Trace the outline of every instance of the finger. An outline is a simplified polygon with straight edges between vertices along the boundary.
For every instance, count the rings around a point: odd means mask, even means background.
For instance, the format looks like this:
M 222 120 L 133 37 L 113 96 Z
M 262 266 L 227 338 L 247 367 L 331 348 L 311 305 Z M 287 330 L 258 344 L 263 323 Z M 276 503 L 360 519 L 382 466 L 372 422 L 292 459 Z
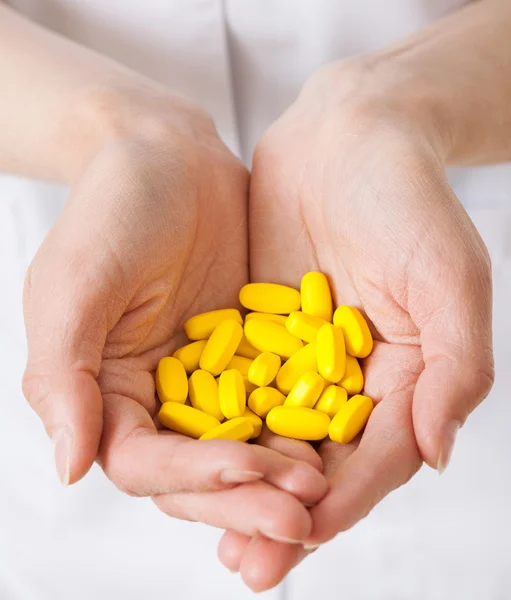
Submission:
M 148 412 L 138 401 L 118 394 L 106 393 L 104 397 L 104 428 L 99 453 L 99 462 L 107 475 L 119 489 L 135 496 L 147 496 L 167 493 L 207 491 L 224 489 L 240 483 L 262 479 L 268 469 L 267 460 L 250 445 L 230 440 L 218 440 L 198 441 L 170 432 L 158 432 Z
M 444 290 L 434 290 L 435 304 L 426 313 L 412 302 L 411 314 L 421 331 L 421 341 L 425 368 L 418 381 L 415 391 L 413 407 L 413 421 L 417 440 L 422 456 L 427 463 L 441 472 L 446 468 L 453 450 L 456 434 L 468 416 L 486 396 L 491 388 L 494 379 L 491 322 L 492 285 L 489 261 L 476 230 L 471 226 L 474 230 L 465 238 L 479 240 L 480 246 L 475 242 L 469 246 L 467 242 L 460 248 L 450 249 L 448 257 L 439 258 L 445 270 L 440 278 Z
M 271 432 L 265 424 L 261 434 L 257 439 L 257 444 L 264 447 L 271 449 L 281 454 L 297 460 L 308 463 L 320 472 L 324 469 L 321 459 L 318 454 L 310 444 L 304 441 L 281 437 Z
M 302 545 L 280 543 L 256 534 L 250 541 L 244 550 L 239 569 L 242 579 L 253 592 L 260 592 L 271 589 L 280 583 L 288 573 L 306 554 Z
M 234 530 L 230 529 L 225 531 L 219 543 L 217 553 L 219 559 L 224 566 L 232 572 L 238 572 L 240 568 L 242 556 L 246 548 L 252 539 L 250 536 L 244 535 Z
M 307 506 L 311 506 L 315 504 L 323 498 L 327 491 L 328 485 L 326 478 L 314 467 L 307 463 L 281 454 L 277 451 L 256 445 L 252 445 L 252 449 L 259 457 L 265 461 L 266 468 L 265 475 L 265 480 L 280 489 L 288 492 L 294 496 Z
M 339 532 L 347 530 L 368 514 L 373 507 L 391 491 L 408 481 L 420 467 L 422 462 L 415 440 L 411 417 L 412 389 L 406 389 L 390 395 L 377 405 L 373 411 L 358 447 L 347 456 L 329 480 L 330 490 L 323 500 L 310 511 L 313 521 L 313 530 L 305 545 L 309 546 L 320 544 L 332 538 Z
M 311 519 L 307 510 L 299 500 L 265 482 L 259 481 L 245 484 L 226 490 L 198 493 L 166 494 L 153 497 L 157 506 L 168 515 L 178 518 L 201 522 L 224 529 L 233 529 L 245 535 L 252 536 L 260 533 L 272 539 L 298 545 L 309 536 L 312 525 Z
M 54 445 L 56 467 L 62 483 L 66 485 L 77 481 L 88 471 L 96 456 L 102 425 L 102 399 L 96 379 L 101 364 L 101 352 L 106 334 L 106 326 L 101 308 L 102 304 L 94 292 L 94 283 L 87 278 L 77 259 L 77 255 L 67 251 L 65 242 L 60 245 L 54 238 L 40 258 L 35 260 L 27 275 L 24 296 L 24 307 L 28 349 L 28 359 L 23 381 L 23 391 L 30 404 L 41 419 Z

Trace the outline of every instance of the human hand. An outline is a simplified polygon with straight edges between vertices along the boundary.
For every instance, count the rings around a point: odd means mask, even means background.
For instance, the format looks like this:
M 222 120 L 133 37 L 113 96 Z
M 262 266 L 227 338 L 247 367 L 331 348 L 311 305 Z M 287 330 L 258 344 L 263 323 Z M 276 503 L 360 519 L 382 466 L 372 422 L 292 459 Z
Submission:
M 439 130 L 420 106 L 404 106 L 392 94 L 393 75 L 387 78 L 368 72 L 362 64 L 326 67 L 308 82 L 297 101 L 267 132 L 255 151 L 250 194 L 250 264 L 252 280 L 274 281 L 297 287 L 304 272 L 318 269 L 329 276 L 337 303 L 358 306 L 370 319 L 375 339 L 374 353 L 364 361 L 365 391 L 377 404 L 363 435 L 347 446 L 325 440 L 318 449 L 330 487 L 324 499 L 311 510 L 314 526 L 307 543 L 311 547 L 325 542 L 363 518 L 388 493 L 411 479 L 424 461 L 442 473 L 449 461 L 457 430 L 490 390 L 493 379 L 491 328 L 491 271 L 488 255 L 481 238 L 447 182 L 442 161 L 442 138 L 449 132 Z M 258 591 L 273 586 L 306 554 L 303 549 L 227 531 L 219 547 L 220 558 L 232 569 L 239 569 L 247 584 Z M 285 440 L 271 442 L 285 452 Z
M 113 484 L 131 495 L 152 496 L 159 508 L 170 515 L 254 535 L 260 533 L 279 539 L 305 540 L 311 529 L 311 518 L 302 503 L 316 503 L 326 492 L 326 480 L 315 468 L 262 447 L 226 441 L 196 442 L 175 433 L 158 431 L 154 419 L 159 406 L 154 390 L 154 371 L 159 360 L 180 344 L 183 321 L 192 314 L 236 304 L 239 289 L 248 279 L 246 215 L 248 172 L 221 142 L 209 117 L 186 101 L 142 86 L 114 99 L 112 113 L 105 118 L 105 137 L 73 184 L 68 204 L 36 255 L 27 276 L 24 302 L 29 354 L 23 389 L 54 443 L 57 468 L 65 485 L 83 477 L 96 457 Z

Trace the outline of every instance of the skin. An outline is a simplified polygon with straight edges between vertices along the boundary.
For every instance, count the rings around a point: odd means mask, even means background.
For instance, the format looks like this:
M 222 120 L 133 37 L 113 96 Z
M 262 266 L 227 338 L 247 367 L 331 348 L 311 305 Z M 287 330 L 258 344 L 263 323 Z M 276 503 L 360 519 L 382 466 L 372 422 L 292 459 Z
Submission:
M 272 587 L 313 548 L 352 526 L 389 492 L 410 479 L 423 463 L 444 471 L 452 451 L 457 429 L 488 392 L 494 379 L 491 340 L 491 272 L 486 248 L 445 179 L 445 165 L 490 163 L 511 159 L 511 78 L 501 76 L 511 69 L 509 41 L 511 7 L 508 2 L 487 0 L 455 14 L 380 54 L 323 68 L 307 83 L 295 104 L 266 132 L 255 153 L 250 189 L 250 239 L 246 234 L 248 174 L 222 145 L 208 116 L 162 87 L 27 23 L 0 8 L 0 42 L 10 50 L 10 61 L 0 62 L 0 76 L 11 83 L 2 99 L 0 169 L 70 183 L 72 191 L 67 207 L 37 255 L 27 277 L 25 302 L 29 358 L 23 389 L 56 443 L 56 465 L 64 482 L 74 482 L 85 473 L 96 456 L 113 482 L 127 493 L 153 496 L 160 509 L 176 517 L 202 521 L 227 529 L 219 547 L 220 560 L 256 591 Z M 193 313 L 231 304 L 248 274 L 246 248 L 250 241 L 250 279 L 279 281 L 297 287 L 304 272 L 316 269 L 328 274 L 337 302 L 358 306 L 370 319 L 376 341 L 373 355 L 363 362 L 367 392 L 377 404 L 363 436 L 344 446 L 325 441 L 316 452 L 309 445 L 264 435 L 257 446 L 212 442 L 206 445 L 158 431 L 152 374 L 158 359 L 176 347 L 183 320 Z M 28 80 L 39 100 L 19 115 Z M 47 81 L 54 72 L 60 75 L 53 87 Z M 229 235 L 217 239 L 221 226 Z

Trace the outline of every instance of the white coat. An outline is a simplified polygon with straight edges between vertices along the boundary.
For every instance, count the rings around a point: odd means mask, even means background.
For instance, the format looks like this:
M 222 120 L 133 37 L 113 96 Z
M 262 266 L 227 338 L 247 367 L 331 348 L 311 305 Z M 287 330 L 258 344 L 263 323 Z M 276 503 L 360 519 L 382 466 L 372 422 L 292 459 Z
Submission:
M 57 481 L 50 445 L 41 426 L 21 395 L 20 383 L 26 356 L 21 300 L 24 273 L 41 240 L 59 212 L 67 195 L 64 188 L 4 176 L 0 178 L 0 272 L 3 292 L 0 314 L 0 491 L 0 600 L 78 600 L 201 599 L 242 600 L 253 595 L 216 559 L 216 545 L 221 533 L 205 526 L 171 519 L 159 513 L 149 499 L 134 499 L 117 492 L 96 466 L 80 484 L 64 490 Z M 490 249 L 494 267 L 497 382 L 492 394 L 462 429 L 450 468 L 442 478 L 426 467 L 406 486 L 389 496 L 359 525 L 318 550 L 288 577 L 283 585 L 260 596 L 265 599 L 296 600 L 324 597 L 349 600 L 503 600 L 511 597 L 510 555 L 511 424 L 511 369 L 503 367 L 511 355 L 511 165 L 480 169 L 452 170 L 450 180 Z M 11 0 L 7 2 L 36 21 L 152 77 L 198 101 L 212 113 L 223 138 L 249 164 L 253 146 L 268 125 L 293 101 L 306 78 L 322 63 L 382 47 L 465 3 L 458 0 L 185 0 Z

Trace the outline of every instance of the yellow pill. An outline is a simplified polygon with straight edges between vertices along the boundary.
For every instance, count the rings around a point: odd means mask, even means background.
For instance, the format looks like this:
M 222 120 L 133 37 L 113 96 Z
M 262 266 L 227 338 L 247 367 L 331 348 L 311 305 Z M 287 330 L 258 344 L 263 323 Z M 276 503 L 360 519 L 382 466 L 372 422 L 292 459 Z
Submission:
M 270 352 L 263 352 L 253 361 L 248 372 L 248 380 L 255 385 L 262 387 L 267 386 L 274 380 L 281 365 L 281 360 L 279 356 Z
M 237 369 L 230 369 L 222 372 L 219 379 L 219 398 L 220 408 L 224 416 L 229 419 L 242 416 L 246 406 L 246 393 L 245 386 L 242 374 Z
M 266 420 L 266 424 L 271 431 L 282 436 L 296 439 L 312 441 L 320 440 L 327 437 L 330 423 L 330 419 L 325 413 L 308 408 L 298 407 L 279 406 L 272 409 L 268 414 Z
M 247 358 L 251 359 L 255 359 L 261 352 L 251 345 L 248 341 L 244 335 L 243 335 L 242 339 L 236 351 L 236 355 Z
M 260 312 L 251 312 L 246 315 L 245 319 L 245 323 L 255 318 L 259 318 L 259 319 L 272 321 L 281 325 L 285 326 L 287 318 L 286 316 L 268 313 Z
M 214 377 L 209 372 L 202 370 L 197 370 L 190 376 L 189 383 L 189 391 L 190 401 L 193 407 L 215 417 L 221 422 L 225 418 L 220 409 L 218 389 L 218 384 Z
M 301 292 L 301 299 L 302 311 L 307 314 L 324 319 L 328 322 L 332 322 L 332 297 L 328 281 L 325 275 L 320 272 L 310 272 L 302 277 L 300 292 Z
M 346 351 L 343 333 L 341 329 L 331 324 L 325 324 L 318 332 L 316 340 L 317 352 L 317 361 L 319 373 L 327 380 L 333 383 L 337 383 L 343 376 L 345 372 L 346 360 Z
M 236 309 L 221 309 L 198 314 L 188 319 L 184 324 L 184 329 L 187 336 L 190 340 L 202 340 L 207 339 L 221 322 L 227 320 L 233 320 L 237 322 L 241 325 L 243 322 L 240 312 Z
M 158 414 L 159 421 L 166 427 L 181 434 L 197 439 L 207 432 L 214 429 L 220 425 L 220 422 L 214 417 L 188 405 L 171 402 L 166 402 L 161 408 Z
M 220 439 L 227 439 L 240 441 L 244 442 L 251 438 L 254 432 L 254 428 L 250 419 L 242 417 L 238 417 L 223 423 L 214 429 L 207 432 L 200 437 L 201 440 Z
M 345 373 L 338 385 L 342 386 L 346 390 L 349 395 L 359 394 L 362 390 L 364 385 L 364 379 L 361 367 L 357 359 L 347 353 L 346 358 L 346 366 Z
M 360 358 L 364 358 L 368 356 L 372 350 L 373 346 L 373 339 L 368 324 L 358 309 L 347 306 L 340 306 L 335 311 L 333 320 L 334 324 L 342 329 L 344 335 L 347 352 L 353 356 Z
M 263 352 L 271 352 L 285 358 L 288 358 L 303 347 L 303 342 L 288 332 L 286 328 L 274 322 L 264 320 L 254 319 L 246 322 L 244 330 L 247 338 L 251 344 Z
M 200 357 L 206 344 L 206 340 L 200 340 L 186 345 L 178 349 L 174 352 L 173 356 L 181 361 L 187 373 L 191 373 L 199 368 Z
M 332 440 L 343 444 L 350 443 L 362 430 L 366 424 L 373 409 L 373 400 L 367 396 L 356 395 L 343 405 L 332 420 L 329 430 L 329 435 Z
M 247 398 L 258 386 L 255 385 L 251 383 L 248 379 L 248 377 L 244 377 L 244 381 L 245 385 L 246 393 Z
M 299 311 L 293 311 L 288 317 L 285 324 L 288 331 L 305 342 L 314 342 L 316 338 L 317 333 L 322 326 L 327 323 L 324 319 L 303 313 Z
M 310 371 L 301 376 L 295 384 L 289 393 L 283 406 L 295 406 L 300 407 L 313 408 L 321 395 L 324 387 L 324 380 L 319 374 L 313 371 Z
M 317 371 L 317 361 L 316 344 L 311 343 L 305 346 L 288 359 L 279 370 L 276 379 L 277 388 L 284 394 L 288 394 L 301 376 L 307 372 L 312 371 Z
M 300 309 L 300 294 L 296 289 L 283 285 L 271 283 L 250 283 L 242 287 L 239 294 L 239 301 L 245 307 L 253 311 L 280 314 L 287 314 Z
M 188 393 L 188 382 L 185 369 L 182 363 L 177 358 L 171 357 L 165 357 L 160 360 L 156 372 L 156 389 L 161 403 L 173 402 L 185 404 Z
M 248 401 L 249 408 L 261 418 L 265 418 L 269 411 L 275 407 L 283 405 L 286 399 L 284 395 L 275 388 L 267 387 L 260 387 L 250 394 Z
M 241 340 L 243 333 L 242 326 L 235 320 L 224 320 L 217 325 L 207 342 L 201 356 L 199 364 L 201 369 L 206 370 L 215 376 L 220 374 L 227 366 L 233 357 L 236 350 Z
M 242 374 L 244 378 L 247 378 L 249 370 L 253 362 L 253 360 L 240 356 L 234 355 L 227 365 L 226 369 L 234 369 L 239 370 Z
M 335 385 L 329 385 L 322 393 L 314 408 L 319 411 L 323 412 L 331 418 L 333 418 L 341 408 L 347 401 L 348 398 L 346 390 Z
M 252 436 L 251 434 L 251 439 L 257 438 L 261 434 L 262 428 L 262 423 L 263 423 L 262 419 L 249 408 L 247 407 L 244 412 L 242 416 L 245 418 L 249 419 L 252 425 L 254 430 Z

